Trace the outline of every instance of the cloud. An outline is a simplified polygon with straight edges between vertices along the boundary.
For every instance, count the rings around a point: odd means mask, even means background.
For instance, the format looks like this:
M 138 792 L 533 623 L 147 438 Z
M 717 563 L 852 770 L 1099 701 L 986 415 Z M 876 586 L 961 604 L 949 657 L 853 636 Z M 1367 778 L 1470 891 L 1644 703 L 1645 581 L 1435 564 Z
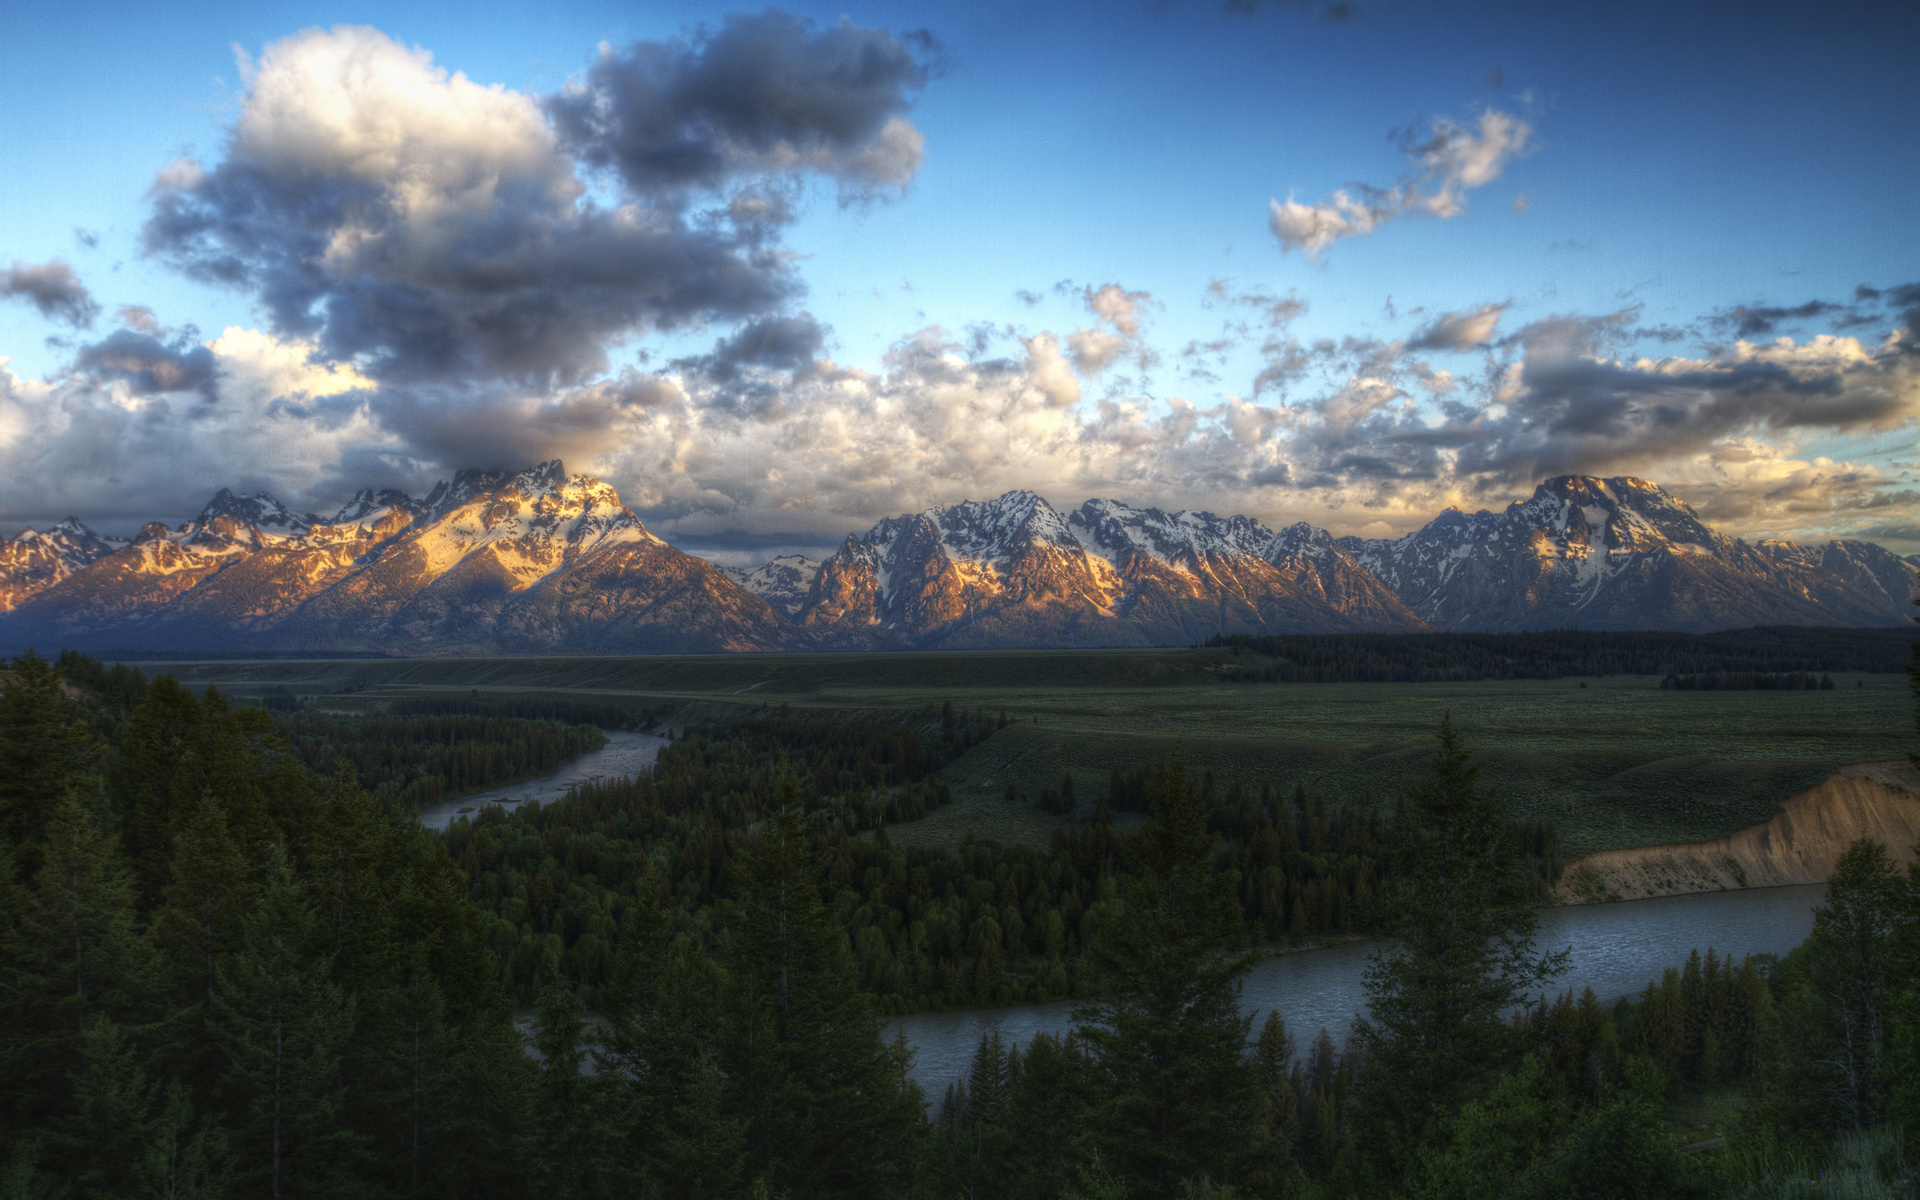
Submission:
M 90 230 L 83 227 L 76 226 L 73 230 L 75 240 L 83 247 L 89 249 L 96 248 L 99 243 L 99 235 L 97 231 Z
M 368 27 L 310 30 L 267 46 L 257 62 L 243 62 L 246 90 L 220 162 L 179 161 L 159 174 L 143 239 L 148 251 L 193 278 L 239 287 L 258 299 L 278 336 L 313 342 L 317 353 L 387 383 L 452 388 L 508 383 L 537 390 L 578 386 L 607 370 L 609 345 L 649 330 L 750 321 L 782 308 L 802 287 L 777 237 L 794 218 L 792 174 L 817 170 L 853 188 L 903 183 L 918 159 L 918 133 L 895 122 L 918 69 L 903 42 L 843 23 L 815 35 L 804 22 L 775 13 L 735 20 L 690 42 L 640 43 L 602 56 L 582 82 L 548 99 L 474 82 Z M 599 162 L 616 168 L 623 192 L 610 207 L 590 194 L 582 172 Z
M 121 328 L 99 342 L 81 348 L 74 364 L 79 373 L 97 382 L 121 381 L 130 396 L 143 397 L 169 393 L 196 392 L 206 401 L 216 400 L 219 371 L 211 348 L 194 344 L 195 331 L 190 329 L 177 337 L 165 340 L 149 332 Z
M 1156 305 L 1153 297 L 1145 291 L 1127 291 L 1118 284 L 1108 283 L 1097 288 L 1088 286 L 1081 289 L 1081 298 L 1097 323 L 1095 327 L 1077 330 L 1068 337 L 1069 352 L 1075 369 L 1086 375 L 1098 375 L 1123 357 L 1132 356 L 1144 370 L 1156 357 L 1140 343 L 1146 311 Z
M 1731 330 L 1738 338 L 1750 338 L 1772 334 L 1781 323 L 1802 321 L 1824 316 L 1844 315 L 1851 311 L 1847 305 L 1815 300 L 1795 307 L 1785 307 L 1758 305 L 1736 307 L 1716 317 L 1716 323 Z
M 380 428 L 369 412 L 370 382 L 340 368 L 312 362 L 312 345 L 285 341 L 258 331 L 234 328 L 205 345 L 175 335 L 164 338 L 123 330 L 80 352 L 80 366 L 55 380 L 25 379 L 0 366 L 0 511 L 20 521 L 57 519 L 70 513 L 125 533 L 146 520 L 188 518 L 219 486 L 272 491 L 303 509 L 337 506 L 355 487 L 418 484 L 418 464 L 409 465 L 405 446 Z M 208 389 L 217 381 L 217 401 L 209 402 Z
M 1516 117 L 1488 107 L 1470 127 L 1440 118 L 1400 134 L 1399 143 L 1414 169 L 1388 189 L 1353 183 L 1351 192 L 1337 189 L 1328 200 L 1313 205 L 1298 202 L 1291 191 L 1286 201 L 1270 200 L 1269 225 L 1285 252 L 1298 249 L 1314 260 L 1337 240 L 1369 234 L 1381 224 L 1405 216 L 1457 217 L 1465 212 L 1465 193 L 1497 179 L 1507 162 L 1532 150 L 1532 126 Z
M 90 327 L 99 314 L 100 308 L 71 265 L 55 258 L 43 264 L 31 265 L 14 262 L 10 268 L 0 272 L 0 298 L 18 298 L 31 302 L 43 317 L 78 327 Z
M 1623 361 L 1583 352 L 1560 332 L 1530 341 L 1523 330 L 1519 341 L 1529 348 L 1524 359 L 1509 366 L 1510 387 L 1498 393 L 1458 462 L 1461 471 L 1511 480 L 1576 471 L 1640 470 L 1649 461 L 1703 451 L 1721 439 L 1734 436 L 1790 437 L 1813 431 L 1861 433 L 1891 429 L 1920 416 L 1920 375 L 1897 337 L 1875 348 L 1854 338 L 1823 335 L 1798 343 L 1785 338 L 1769 343 L 1737 342 L 1710 357 Z
M 926 34 L 900 40 L 883 30 L 856 26 L 846 19 L 819 31 L 803 18 L 772 10 L 755 16 L 728 16 L 719 28 L 689 41 L 637 42 L 621 51 L 605 45 L 584 77 L 544 102 L 565 145 L 586 163 L 615 170 L 631 192 L 647 196 L 721 187 L 739 176 L 811 170 L 834 178 L 852 195 L 908 185 L 924 159 L 924 138 L 904 115 L 929 74 L 924 56 L 934 48 Z
M 1052 334 L 1042 333 L 1025 340 L 1029 364 L 1029 376 L 1033 389 L 1039 392 L 1050 407 L 1063 408 L 1074 405 L 1081 397 L 1080 385 L 1069 366 L 1056 338 Z
M 1444 314 L 1406 344 L 1409 350 L 1427 349 L 1453 351 L 1477 349 L 1486 346 L 1492 339 L 1500 316 L 1509 306 L 1505 304 L 1490 304 L 1470 312 Z

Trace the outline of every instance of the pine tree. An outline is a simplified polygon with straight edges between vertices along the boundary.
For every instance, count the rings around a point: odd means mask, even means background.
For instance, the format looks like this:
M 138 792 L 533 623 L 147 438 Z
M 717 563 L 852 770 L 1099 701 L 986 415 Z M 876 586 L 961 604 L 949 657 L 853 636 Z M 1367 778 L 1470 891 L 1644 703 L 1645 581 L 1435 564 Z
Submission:
M 261 900 L 243 923 L 239 948 L 225 964 L 217 964 L 211 1008 L 213 1033 L 223 1066 L 221 1089 L 229 1119 L 237 1175 L 242 1184 L 275 1198 L 332 1194 L 346 1187 L 359 1149 L 345 1122 L 346 1093 L 339 1067 L 355 1026 L 354 1002 L 331 981 L 332 965 L 318 921 L 284 856 L 275 856 Z
M 722 982 L 712 962 L 693 939 L 672 940 L 660 881 L 650 877 L 637 884 L 637 896 L 622 933 L 613 982 L 604 990 L 607 1030 L 602 1061 L 624 1090 L 633 1119 L 629 1139 L 649 1178 L 663 1195 L 730 1195 L 738 1189 L 745 1123 L 729 1109 L 733 1096 L 719 1067 Z
M 1155 781 L 1149 820 L 1127 844 L 1120 914 L 1103 921 L 1087 954 L 1101 991 L 1075 1012 L 1078 1032 L 1092 1054 L 1100 1098 L 1095 1120 L 1100 1153 L 1109 1165 L 1137 1183 L 1141 1195 L 1169 1195 L 1185 1179 L 1232 1170 L 1258 1112 L 1254 1082 L 1243 1053 L 1251 1018 L 1239 1012 L 1240 983 L 1253 961 L 1227 952 L 1241 925 L 1230 879 L 1211 868 L 1212 840 L 1183 756 L 1177 749 L 1167 771 Z
M 606 1074 L 587 1071 L 591 1054 L 584 1005 L 570 989 L 555 984 L 541 991 L 533 1046 L 542 1059 L 536 1084 L 528 1091 L 520 1138 L 520 1156 L 528 1172 L 531 1194 L 561 1200 L 596 1200 L 628 1195 L 634 1191 L 616 1107 L 608 1102 L 613 1082 Z
M 1900 919 L 1900 883 L 1883 845 L 1864 835 L 1842 855 L 1828 883 L 1827 904 L 1816 912 L 1808 965 L 1811 982 L 1823 1001 L 1823 1020 L 1817 1029 L 1805 1031 L 1820 1048 L 1833 1124 L 1858 1130 L 1878 1125 L 1885 1117 L 1892 992 L 1888 970 Z
M 4 996 L 4 1031 L 0 1033 L 0 1078 L 5 1078 L 11 1118 L 24 1124 L 43 1113 L 49 1097 L 63 1094 L 68 1074 L 85 1069 L 82 1041 L 89 1019 L 98 1015 L 121 1021 L 138 1015 L 153 991 L 155 964 L 149 944 L 136 931 L 132 881 L 98 814 L 70 796 L 60 801 L 48 816 L 44 860 L 31 888 L 14 891 L 15 906 L 0 914 L 9 927 L 0 937 L 0 996 Z
M 204 774 L 196 752 L 201 733 L 202 715 L 200 702 L 169 675 L 154 679 L 146 700 L 131 713 L 125 735 L 107 777 L 107 789 L 116 816 L 121 842 L 138 881 L 143 908 L 157 904 L 167 881 L 173 833 L 186 825 L 187 807 L 204 793 Z
M 118 1025 L 98 1012 L 89 1014 L 79 1041 L 79 1064 L 71 1076 L 73 1104 L 56 1124 L 56 1140 L 66 1164 L 63 1173 L 78 1184 L 84 1196 L 117 1197 L 131 1192 L 154 1129 L 155 1087 L 136 1063 L 136 1052 Z
M 211 1118 L 196 1118 L 189 1088 L 177 1079 L 167 1085 L 163 1108 L 150 1127 L 148 1143 L 134 1170 L 136 1194 L 160 1197 L 166 1200 L 217 1200 L 227 1194 L 228 1169 L 225 1137 Z
M 789 776 L 779 784 L 780 806 L 766 815 L 738 872 L 739 903 L 727 957 L 730 1019 L 724 1069 L 739 1091 L 737 1104 L 747 1123 L 747 1171 L 777 1192 L 813 1196 L 884 1197 L 903 1192 L 923 1123 L 919 1092 L 906 1081 L 907 1057 L 881 1040 L 879 1020 L 857 985 L 857 965 L 819 897 L 815 857 L 796 805 L 798 784 Z
M 79 716 L 77 704 L 62 691 L 60 680 L 51 665 L 31 651 L 7 664 L 11 675 L 0 685 L 0 837 L 9 840 L 16 849 L 15 867 L 23 881 L 30 881 L 40 865 L 40 853 L 53 807 L 66 795 L 88 795 L 97 784 L 94 778 L 102 751 L 97 739 Z
M 1505 1015 L 1564 969 L 1565 953 L 1536 955 L 1532 946 L 1537 923 L 1529 906 L 1531 887 L 1502 802 L 1477 786 L 1478 770 L 1448 717 L 1441 723 L 1438 751 L 1428 775 L 1414 790 L 1394 834 L 1395 885 L 1379 897 L 1379 933 L 1396 940 L 1372 956 L 1363 979 L 1371 1014 L 1355 1027 L 1370 1064 L 1364 1086 L 1369 1131 L 1391 1170 L 1405 1168 L 1410 1151 L 1520 1049 Z
M 234 949 L 253 888 L 245 860 L 229 835 L 224 811 L 211 793 L 203 793 L 174 842 L 173 871 L 151 924 L 154 941 L 166 959 L 174 1001 L 189 1005 L 204 1003 L 212 993 L 216 964 Z

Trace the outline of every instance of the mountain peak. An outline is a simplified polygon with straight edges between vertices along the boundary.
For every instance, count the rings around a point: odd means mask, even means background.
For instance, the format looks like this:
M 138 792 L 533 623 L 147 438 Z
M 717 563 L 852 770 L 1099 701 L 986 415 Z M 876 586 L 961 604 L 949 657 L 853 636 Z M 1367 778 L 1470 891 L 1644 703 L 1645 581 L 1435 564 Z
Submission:
M 195 519 L 194 524 L 204 528 L 220 517 L 230 517 L 241 525 L 291 534 L 303 533 L 319 520 L 311 514 L 294 514 L 272 495 L 260 491 L 249 496 L 237 496 L 231 489 L 221 488 Z

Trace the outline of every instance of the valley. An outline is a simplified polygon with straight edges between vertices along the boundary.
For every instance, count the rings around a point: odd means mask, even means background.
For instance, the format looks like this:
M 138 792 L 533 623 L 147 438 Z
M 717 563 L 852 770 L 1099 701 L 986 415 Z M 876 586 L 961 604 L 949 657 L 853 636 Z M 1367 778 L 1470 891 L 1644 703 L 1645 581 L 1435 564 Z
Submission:
M 1041 846 L 1065 818 L 1039 811 L 1037 797 L 1071 771 L 1087 804 L 1105 792 L 1109 773 L 1162 759 L 1179 743 L 1199 770 L 1252 786 L 1305 787 L 1329 801 L 1389 805 L 1430 763 L 1433 731 L 1448 712 L 1517 818 L 1554 820 L 1567 854 L 1722 837 L 1771 819 L 1781 802 L 1850 764 L 1903 758 L 1911 741 L 1911 702 L 1905 676 L 1887 671 L 1837 674 L 1833 691 L 1674 691 L 1653 675 L 1450 683 L 1232 684 L 1222 677 L 1254 658 L 1219 649 L 1179 650 L 401 660 L 142 663 L 143 670 L 244 697 L 284 689 L 330 708 L 369 709 L 395 699 L 435 696 L 552 696 L 624 706 L 649 730 L 661 731 L 779 708 L 840 715 L 937 714 L 943 704 L 1009 718 L 1009 725 L 943 768 L 955 802 L 891 833 L 902 844 L 955 845 L 967 834 Z

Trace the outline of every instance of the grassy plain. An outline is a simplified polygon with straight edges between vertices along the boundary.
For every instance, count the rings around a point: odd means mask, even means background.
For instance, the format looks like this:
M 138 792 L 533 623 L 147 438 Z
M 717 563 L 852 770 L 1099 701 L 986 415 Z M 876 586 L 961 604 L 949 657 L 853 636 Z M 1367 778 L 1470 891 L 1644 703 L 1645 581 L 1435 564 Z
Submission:
M 1551 817 L 1559 824 L 1566 853 L 1718 836 L 1768 819 L 1780 801 L 1847 763 L 1903 758 L 1916 739 L 1906 678 L 1892 674 L 1836 675 L 1837 689 L 1823 692 L 1663 692 L 1654 676 L 1468 683 L 1232 684 L 1221 681 L 1231 650 L 1176 650 L 512 659 L 350 660 L 145 664 L 148 669 L 242 694 L 280 688 L 361 706 L 403 696 L 541 694 L 629 704 L 655 728 L 776 705 L 841 712 L 932 711 L 950 699 L 959 710 L 1006 713 L 1013 724 L 945 769 L 957 803 L 893 835 L 900 840 L 951 844 L 971 829 L 984 838 L 1044 842 L 1054 820 L 1025 801 L 1008 803 L 1007 786 L 1030 798 L 1071 770 L 1085 800 L 1104 793 L 1108 772 L 1160 758 L 1181 743 L 1198 769 L 1213 768 L 1224 783 L 1237 779 L 1367 804 L 1389 805 L 1425 767 L 1441 716 L 1450 712 L 1517 815 Z

